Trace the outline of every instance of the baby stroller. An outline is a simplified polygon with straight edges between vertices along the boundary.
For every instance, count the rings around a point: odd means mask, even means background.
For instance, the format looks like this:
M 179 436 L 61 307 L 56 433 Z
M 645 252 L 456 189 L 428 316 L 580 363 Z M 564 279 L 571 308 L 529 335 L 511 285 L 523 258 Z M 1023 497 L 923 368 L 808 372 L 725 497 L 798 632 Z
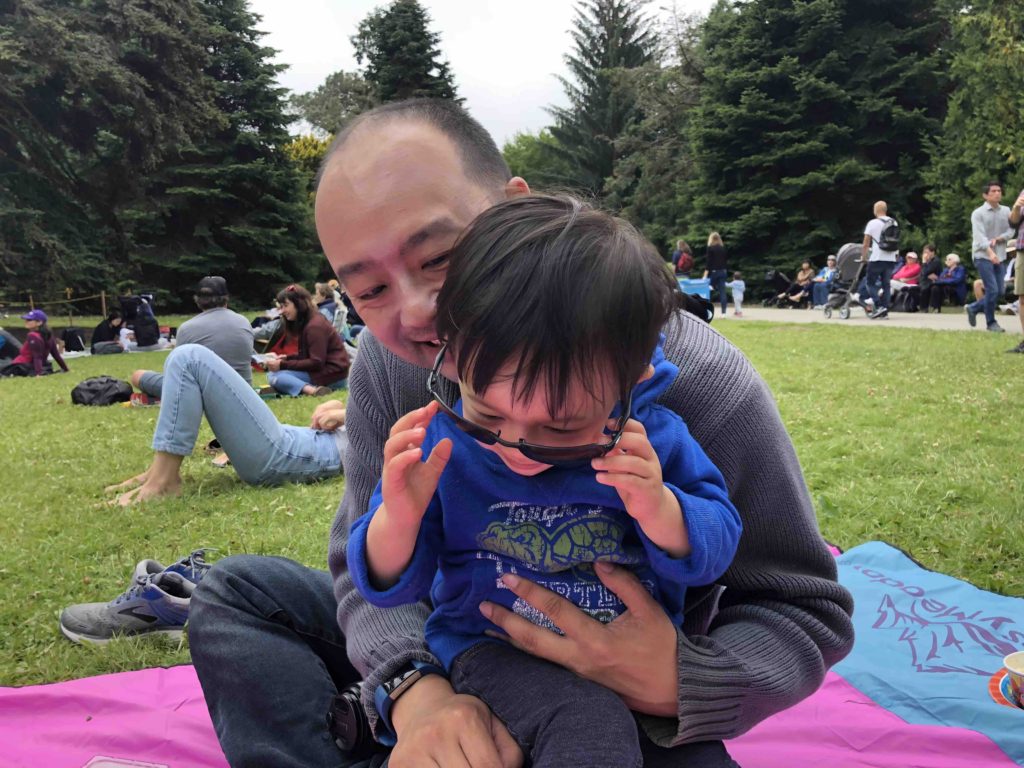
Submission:
M 862 245 L 855 243 L 846 243 L 839 251 L 837 255 L 837 273 L 833 281 L 828 298 L 823 311 L 825 318 L 831 318 L 833 311 L 837 310 L 840 319 L 846 320 L 851 316 L 851 306 L 860 306 L 868 315 L 872 310 L 864 302 L 862 297 L 853 298 L 854 293 L 862 278 L 865 263 L 861 261 L 861 255 Z
M 779 306 L 780 301 L 778 295 L 787 291 L 791 283 L 790 279 L 783 273 L 777 270 L 769 270 L 765 275 L 765 280 L 761 303 L 763 307 L 772 307 Z

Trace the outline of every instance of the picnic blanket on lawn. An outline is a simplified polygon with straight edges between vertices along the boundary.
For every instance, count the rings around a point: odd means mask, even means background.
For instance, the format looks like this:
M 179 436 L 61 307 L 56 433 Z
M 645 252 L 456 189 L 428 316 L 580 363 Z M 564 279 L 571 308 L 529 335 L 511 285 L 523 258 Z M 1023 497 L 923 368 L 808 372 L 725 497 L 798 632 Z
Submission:
M 948 576 L 925 570 L 900 551 L 874 541 L 839 556 L 840 580 L 855 594 L 857 640 L 854 652 L 830 673 L 820 691 L 798 705 L 771 718 L 727 746 L 743 768 L 788 768 L 802 766 L 897 768 L 1002 768 L 1024 764 L 1024 711 L 997 702 L 989 687 L 999 672 L 1004 654 L 1024 648 L 1024 600 L 991 594 Z M 0 766 L 118 767 L 224 768 L 225 764 L 192 666 L 113 674 L 49 685 L 0 689 Z

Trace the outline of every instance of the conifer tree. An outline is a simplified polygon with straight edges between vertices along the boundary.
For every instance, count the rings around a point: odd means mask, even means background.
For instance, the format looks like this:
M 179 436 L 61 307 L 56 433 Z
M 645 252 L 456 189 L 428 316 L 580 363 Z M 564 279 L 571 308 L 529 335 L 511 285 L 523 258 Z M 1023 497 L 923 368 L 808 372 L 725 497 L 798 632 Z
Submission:
M 946 107 L 940 45 L 945 35 L 944 19 L 934 0 L 753 0 L 747 3 L 719 3 L 707 18 L 702 47 L 705 65 L 700 104 L 693 121 L 692 139 L 699 171 L 692 189 L 697 213 L 689 228 L 695 242 L 712 230 L 721 231 L 740 262 L 791 268 L 794 262 L 832 252 L 846 241 L 859 241 L 873 202 L 883 198 L 901 223 L 920 226 L 928 211 L 921 174 L 927 162 L 923 139 L 937 132 Z
M 394 0 L 386 7 L 377 9 L 360 22 L 357 33 L 350 39 L 355 49 L 357 62 L 364 66 L 363 77 L 376 87 L 375 97 L 381 103 L 419 97 L 445 98 L 459 101 L 453 76 L 446 61 L 442 60 L 439 47 L 441 35 L 429 30 L 430 16 L 417 0 Z
M 616 85 L 616 71 L 641 67 L 653 60 L 657 46 L 657 39 L 650 22 L 644 14 L 644 3 L 633 0 L 589 0 L 578 6 L 571 33 L 574 41 L 574 51 L 564 57 L 572 78 L 560 78 L 569 103 L 568 107 L 550 107 L 549 112 L 556 121 L 550 131 L 557 143 L 558 152 L 573 168 L 575 185 L 597 194 L 602 194 L 607 179 L 612 175 L 616 157 L 615 141 L 638 117 L 635 99 L 629 90 Z

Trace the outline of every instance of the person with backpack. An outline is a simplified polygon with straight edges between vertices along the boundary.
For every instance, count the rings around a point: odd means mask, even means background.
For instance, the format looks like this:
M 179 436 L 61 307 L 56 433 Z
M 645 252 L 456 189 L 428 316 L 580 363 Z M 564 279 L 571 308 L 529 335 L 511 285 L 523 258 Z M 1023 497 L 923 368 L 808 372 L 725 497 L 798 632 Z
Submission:
M 672 253 L 671 262 L 677 275 L 683 277 L 689 277 L 694 265 L 694 260 L 692 250 L 684 240 L 681 239 L 677 241 L 676 248 Z
M 887 318 L 890 304 L 890 283 L 899 250 L 900 231 L 898 222 L 888 215 L 887 202 L 877 201 L 873 207 L 874 218 L 867 223 L 864 232 L 861 261 L 867 260 L 866 281 L 867 293 L 874 303 L 874 311 L 868 316 L 872 319 L 880 319 Z
M 34 309 L 22 316 L 28 331 L 26 340 L 17 356 L 0 370 L 0 376 L 42 376 L 47 359 L 50 355 L 64 372 L 70 372 L 62 357 L 52 333 L 47 325 L 48 318 L 45 312 L 39 309 Z

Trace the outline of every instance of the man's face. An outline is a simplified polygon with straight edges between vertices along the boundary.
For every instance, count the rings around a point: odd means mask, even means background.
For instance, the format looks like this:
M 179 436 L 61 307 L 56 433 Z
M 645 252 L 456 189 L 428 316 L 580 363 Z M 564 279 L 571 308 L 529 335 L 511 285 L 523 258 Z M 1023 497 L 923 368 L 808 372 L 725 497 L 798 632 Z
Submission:
M 1001 203 L 1003 192 L 1001 187 L 992 184 L 983 195 L 984 200 L 991 206 L 997 206 Z
M 316 201 L 316 227 L 325 253 L 360 317 L 383 344 L 408 362 L 430 368 L 439 348 L 435 326 L 435 302 L 448 268 L 448 253 L 459 235 L 476 216 L 500 198 L 502 189 L 485 190 L 466 177 L 453 143 L 435 129 L 417 122 L 396 122 L 377 125 L 369 124 L 356 131 L 333 159 L 322 179 Z

